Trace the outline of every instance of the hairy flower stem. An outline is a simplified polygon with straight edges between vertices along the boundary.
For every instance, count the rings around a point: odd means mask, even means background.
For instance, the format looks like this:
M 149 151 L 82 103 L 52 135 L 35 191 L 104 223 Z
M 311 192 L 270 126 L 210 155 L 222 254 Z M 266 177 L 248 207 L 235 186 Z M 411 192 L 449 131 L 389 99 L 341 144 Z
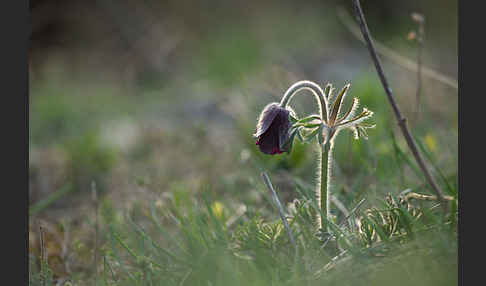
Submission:
M 329 223 L 328 223 L 331 219 L 330 207 L 331 201 L 332 184 L 333 170 L 333 162 L 334 164 L 333 155 L 334 145 L 331 141 L 330 143 L 324 146 L 327 152 L 327 164 L 326 185 L 326 190 L 321 190 L 321 192 L 324 192 L 326 197 L 326 206 L 325 210 L 326 216 L 326 228 L 329 233 Z
M 326 99 L 323 90 L 316 84 L 310 81 L 299 81 L 293 85 L 287 90 L 282 99 L 279 106 L 285 107 L 288 105 L 293 96 L 297 93 L 302 90 L 310 90 L 315 97 L 318 104 L 319 110 L 319 115 L 322 121 L 326 122 L 328 113 L 329 113 Z
M 332 144 L 326 138 L 325 143 L 319 144 L 320 149 L 318 153 L 318 176 L 315 194 L 318 207 L 321 212 L 326 215 L 326 221 L 329 220 L 330 199 L 330 195 L 329 191 L 332 165 Z M 284 95 L 280 103 L 281 107 L 286 107 L 296 93 L 302 90 L 308 90 L 312 92 L 317 102 L 319 109 L 319 115 L 322 122 L 329 122 L 329 107 L 323 90 L 316 84 L 310 81 L 299 81 L 289 88 Z M 321 213 L 318 213 L 316 218 L 317 222 L 317 230 L 322 229 L 323 228 Z
M 317 214 L 317 229 L 324 229 L 328 230 L 328 224 L 327 222 L 330 218 L 330 209 L 331 187 L 332 165 L 333 161 L 331 144 L 326 142 L 327 143 L 319 144 L 320 153 L 318 152 L 319 156 L 318 173 L 317 184 L 315 194 L 318 206 L 321 211 L 322 212 Z M 322 215 L 325 215 L 325 219 L 326 223 L 323 225 L 323 220 Z

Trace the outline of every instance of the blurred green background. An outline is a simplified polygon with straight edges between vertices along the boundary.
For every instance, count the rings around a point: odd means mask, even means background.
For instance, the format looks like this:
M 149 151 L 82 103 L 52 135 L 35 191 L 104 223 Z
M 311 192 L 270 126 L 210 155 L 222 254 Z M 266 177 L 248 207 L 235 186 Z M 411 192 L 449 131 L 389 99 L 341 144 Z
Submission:
M 378 127 L 369 131 L 369 140 L 354 141 L 350 133 L 339 135 L 336 150 L 338 196 L 344 203 L 355 202 L 358 197 L 398 193 L 408 188 L 425 193 L 430 193 L 405 144 L 365 46 L 348 29 L 345 23 L 356 23 L 350 1 L 189 1 L 123 0 L 71 1 L 31 0 L 32 34 L 29 56 L 30 87 L 29 133 L 29 200 L 31 225 L 37 220 L 72 226 L 72 245 L 90 244 L 93 220 L 91 182 L 96 183 L 104 218 L 114 220 L 123 210 L 135 208 L 146 209 L 150 201 L 164 205 L 167 198 L 212 193 L 231 214 L 242 204 L 257 211 L 267 204 L 261 196 L 260 172 L 266 169 L 285 204 L 298 196 L 293 190 L 296 180 L 311 187 L 315 182 L 315 153 L 313 144 L 297 144 L 291 155 L 269 156 L 260 153 L 252 137 L 259 112 L 268 102 L 277 101 L 294 82 L 305 79 L 324 85 L 330 81 L 338 90 L 350 81 L 349 97 L 360 97 L 360 103 L 375 112 L 373 120 Z M 425 16 L 425 38 L 423 50 L 423 65 L 452 78 L 457 79 L 457 1 L 367 1 L 362 3 L 373 38 L 400 54 L 416 62 L 418 43 L 406 37 L 419 26 L 411 18 L 411 13 L 418 12 Z M 458 94 L 456 89 L 423 75 L 420 114 L 415 118 L 417 74 L 386 57 L 381 58 L 396 99 L 414 134 L 434 164 L 453 186 L 457 184 Z M 294 108 L 300 114 L 316 111 L 311 95 L 295 100 Z M 83 260 L 79 258 L 71 271 L 83 270 Z

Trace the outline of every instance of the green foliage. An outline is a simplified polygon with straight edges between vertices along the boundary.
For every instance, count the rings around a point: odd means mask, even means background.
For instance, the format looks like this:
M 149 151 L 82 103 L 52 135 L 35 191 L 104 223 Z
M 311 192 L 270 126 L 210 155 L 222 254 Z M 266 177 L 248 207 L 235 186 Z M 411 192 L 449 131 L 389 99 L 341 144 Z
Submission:
M 93 132 L 94 133 L 86 133 L 80 136 L 67 141 L 64 147 L 68 156 L 68 168 L 71 173 L 71 177 L 77 189 L 89 190 L 88 186 L 93 181 L 97 182 L 99 186 L 99 190 L 103 193 L 104 187 L 105 179 L 113 167 L 116 162 L 117 155 L 116 151 L 111 148 L 104 145 L 101 141 L 97 133 Z
M 53 94 L 33 99 L 33 103 L 30 111 L 30 115 L 33 120 L 32 124 L 30 124 L 30 140 L 36 143 L 42 144 L 46 144 L 55 142 L 54 139 L 59 140 L 75 134 L 79 131 L 79 127 L 85 124 L 82 120 L 86 117 L 81 111 L 70 104 L 70 97 L 64 96 L 56 93 Z
M 42 261 L 29 256 L 29 285 L 36 286 L 54 286 L 54 280 L 52 271 L 49 269 L 48 265 L 46 265 L 45 261 Z
M 374 112 L 373 122 L 378 127 L 370 131 L 374 134 L 370 138 L 372 137 L 379 136 L 389 130 L 395 120 L 391 112 L 389 104 L 386 100 L 386 96 L 378 78 L 373 72 L 369 74 L 364 74 L 359 78 L 353 81 L 352 87 L 353 93 L 355 96 L 359 97 L 361 106 L 365 106 Z
M 219 173 L 217 189 L 202 187 L 207 180 L 200 170 L 210 166 L 215 162 L 215 157 L 202 143 L 212 136 L 191 128 L 182 136 L 160 135 L 156 132 L 129 152 L 129 159 L 145 165 L 149 159 L 156 161 L 175 147 L 184 150 L 177 159 L 184 162 L 190 159 L 193 164 L 183 164 L 183 173 L 173 167 L 175 162 L 163 165 L 165 169 L 148 170 L 132 183 L 138 188 L 145 188 L 162 197 L 148 203 L 142 199 L 132 202 L 129 212 L 119 209 L 116 201 L 100 196 L 100 237 L 98 285 L 294 285 L 303 283 L 307 285 L 385 285 L 405 283 L 409 278 L 403 273 L 412 273 L 415 285 L 447 285 L 456 278 L 457 232 L 457 200 L 451 200 L 451 212 L 444 221 L 434 202 L 406 202 L 397 195 L 406 188 L 415 192 L 430 193 L 400 134 L 390 132 L 393 125 L 386 103 L 376 81 L 366 78 L 352 85 L 353 93 L 361 99 L 361 104 L 375 111 L 375 120 L 380 128 L 372 129 L 368 140 L 355 141 L 349 131 L 336 138 L 336 196 L 350 210 L 363 197 L 368 198 L 366 204 L 348 218 L 335 208 L 330 232 L 317 234 L 314 230 L 317 209 L 312 199 L 315 162 L 314 139 L 308 144 L 295 139 L 291 154 L 267 156 L 259 152 L 251 135 L 255 122 L 241 117 L 236 122 L 237 144 L 231 146 L 229 158 L 239 158 L 230 164 L 234 168 Z M 55 116 L 35 117 L 53 124 L 66 120 L 84 127 L 78 130 L 71 126 L 44 134 L 37 132 L 35 145 L 48 141 L 47 135 L 56 137 L 68 159 L 69 178 L 77 189 L 89 190 L 89 184 L 95 179 L 101 192 L 107 189 L 104 185 L 121 158 L 118 152 L 104 144 L 95 128 L 82 119 L 76 122 L 72 103 L 52 101 Z M 280 174 L 285 180 L 307 182 L 281 193 L 288 205 L 286 209 L 288 220 L 300 253 L 296 259 L 286 232 L 274 209 L 269 207 L 269 199 L 263 201 L 255 173 L 261 168 Z M 425 136 L 419 135 L 416 140 L 441 188 L 457 199 L 457 171 L 442 167 L 451 163 L 443 158 L 442 153 L 430 148 Z M 93 275 L 90 270 L 83 274 L 73 273 L 73 281 L 90 281 Z M 167 182 L 158 182 L 151 173 L 174 173 Z M 39 285 L 39 270 L 32 267 L 31 285 Z M 60 194 L 56 193 L 32 208 L 47 205 Z M 234 204 L 245 202 L 246 213 L 237 213 Z M 243 149 L 249 153 L 247 161 L 239 161 Z M 313 128 L 311 117 L 299 122 Z M 83 251 L 91 251 L 90 244 L 83 241 Z M 47 104 L 40 109 L 49 114 L 51 107 Z M 31 131 L 41 126 L 45 123 L 33 123 Z M 147 164 L 147 170 L 154 165 Z
M 197 69 L 205 77 L 219 85 L 225 86 L 233 84 L 241 80 L 245 74 L 247 74 L 258 67 L 261 59 L 260 50 L 261 49 L 253 35 L 249 34 L 243 29 L 231 26 L 220 27 L 221 30 L 213 34 L 204 41 L 202 46 L 199 47 L 200 55 L 196 64 L 198 64 Z
M 175 191 L 180 195 L 175 195 L 168 208 L 160 208 L 151 203 L 149 215 L 131 213 L 126 216 L 123 223 L 109 227 L 109 250 L 104 254 L 102 279 L 106 285 L 219 285 L 292 285 L 297 281 L 305 281 L 310 285 L 331 285 L 337 280 L 342 285 L 355 285 L 360 281 L 378 281 L 376 285 L 388 285 L 395 271 L 387 263 L 373 262 L 379 258 L 390 263 L 400 263 L 400 268 L 413 269 L 418 281 L 425 279 L 435 286 L 457 275 L 450 272 L 455 263 L 448 262 L 444 270 L 439 269 L 434 259 L 445 259 L 450 261 L 456 253 L 455 235 L 447 230 L 434 208 L 414 206 L 408 202 L 390 195 L 383 200 L 381 208 L 373 207 L 353 215 L 350 219 L 359 221 L 359 227 L 354 227 L 346 222 L 339 227 L 340 231 L 330 234 L 339 236 L 340 254 L 335 257 L 333 246 L 318 238 L 312 231 L 314 212 L 312 202 L 305 198 L 294 200 L 290 205 L 288 218 L 292 231 L 297 239 L 300 254 L 296 258 L 281 220 L 272 221 L 259 214 L 244 214 L 245 219 L 232 226 L 226 224 L 228 219 L 218 214 L 214 207 L 215 203 L 206 197 L 200 200 L 183 196 L 183 191 Z M 420 256 L 427 267 L 420 269 L 414 265 Z M 162 219 L 168 219 L 172 223 L 161 225 Z M 429 240 L 432 235 L 441 239 Z M 357 273 L 347 271 L 357 268 Z M 365 267 L 366 271 L 358 267 Z

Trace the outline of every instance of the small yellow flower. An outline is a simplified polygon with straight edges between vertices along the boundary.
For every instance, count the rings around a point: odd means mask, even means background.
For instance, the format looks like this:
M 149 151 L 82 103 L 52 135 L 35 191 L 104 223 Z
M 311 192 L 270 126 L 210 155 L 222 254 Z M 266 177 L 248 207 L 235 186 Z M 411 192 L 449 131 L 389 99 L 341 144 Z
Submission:
M 223 214 L 224 208 L 223 204 L 218 201 L 216 201 L 212 204 L 211 209 L 212 211 L 216 218 L 221 219 L 223 218 Z
M 436 152 L 437 150 L 437 141 L 435 137 L 436 136 L 430 135 L 432 134 L 427 134 L 424 139 L 428 149 L 433 152 Z

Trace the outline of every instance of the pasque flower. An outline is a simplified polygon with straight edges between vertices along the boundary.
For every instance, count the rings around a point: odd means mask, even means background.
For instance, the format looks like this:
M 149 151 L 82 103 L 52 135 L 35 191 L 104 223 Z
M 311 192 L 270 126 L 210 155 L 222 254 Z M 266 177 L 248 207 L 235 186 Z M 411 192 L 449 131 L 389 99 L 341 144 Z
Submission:
M 333 152 L 335 139 L 341 130 L 348 129 L 354 132 L 355 139 L 362 137 L 367 138 L 366 130 L 376 126 L 364 122 L 373 116 L 373 112 L 365 108 L 358 113 L 359 103 L 358 99 L 354 98 L 350 107 L 347 111 L 343 113 L 344 100 L 351 84 L 346 85 L 339 93 L 334 93 L 334 89 L 331 84 L 327 84 L 324 90 L 314 82 L 308 81 L 299 81 L 291 86 L 284 95 L 280 103 L 269 103 L 260 114 L 255 135 L 257 139 L 257 144 L 263 153 L 273 155 L 291 151 L 293 141 L 296 136 L 303 142 L 309 142 L 315 137 L 320 147 L 318 154 L 318 177 L 315 194 L 317 205 L 324 215 L 326 223 L 326 229 L 329 230 L 329 224 L 331 216 L 330 209 L 331 203 L 330 199 L 333 185 Z M 301 90 L 309 90 L 315 97 L 320 114 L 315 114 L 299 119 L 289 106 L 290 99 Z M 321 214 L 317 214 L 317 226 L 319 230 L 324 229 Z
M 290 137 L 290 133 L 291 123 L 289 117 L 293 111 L 289 108 L 284 108 L 278 103 L 270 103 L 265 107 L 260 115 L 257 125 L 256 133 L 253 135 L 257 139 L 256 146 L 257 144 L 263 153 L 272 155 L 276 154 L 280 154 L 289 150 L 287 143 Z

